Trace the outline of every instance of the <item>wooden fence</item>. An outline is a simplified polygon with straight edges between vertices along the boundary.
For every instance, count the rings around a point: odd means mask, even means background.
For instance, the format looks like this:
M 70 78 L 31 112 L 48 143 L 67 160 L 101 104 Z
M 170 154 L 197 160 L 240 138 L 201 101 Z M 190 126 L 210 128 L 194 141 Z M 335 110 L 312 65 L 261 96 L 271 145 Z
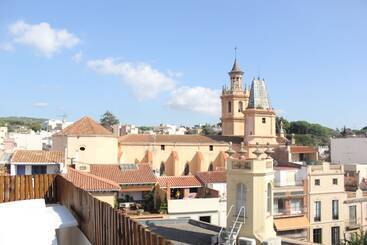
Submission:
M 0 203 L 7 202 L 30 199 L 44 198 L 47 203 L 52 203 L 56 202 L 56 193 L 55 182 L 54 182 L 56 175 L 24 175 L 22 176 L 0 176 Z
M 19 200 L 43 198 L 49 203 L 60 203 L 69 209 L 77 219 L 81 230 L 92 244 L 97 245 L 113 244 L 134 245 L 167 245 L 172 243 L 161 236 L 154 233 L 136 221 L 123 214 L 118 210 L 111 207 L 110 205 L 95 198 L 86 191 L 76 187 L 70 182 L 60 175 L 30 175 L 28 176 L 0 176 L 0 202 L 9 202 Z

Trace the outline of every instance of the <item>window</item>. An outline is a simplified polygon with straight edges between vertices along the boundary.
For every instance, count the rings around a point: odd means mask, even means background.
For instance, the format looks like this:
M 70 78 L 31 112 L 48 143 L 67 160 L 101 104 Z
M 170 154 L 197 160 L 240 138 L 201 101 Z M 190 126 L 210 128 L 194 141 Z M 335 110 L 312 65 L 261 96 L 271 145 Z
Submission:
M 78 149 L 80 149 L 80 151 L 85 151 L 86 147 L 85 149 L 85 146 L 82 146 Z
M 161 150 L 164 151 L 165 149 L 165 145 L 161 145 Z
M 190 169 L 189 165 L 187 162 L 184 169 L 184 175 L 189 175 Z
M 271 185 L 272 184 L 268 183 L 267 188 L 267 211 L 270 215 L 271 214 L 272 208 L 272 190 Z
M 316 243 L 322 243 L 322 229 L 320 228 L 316 228 L 318 229 L 313 229 L 313 242 Z
M 331 230 L 331 235 L 332 245 L 336 245 L 340 244 L 340 227 L 332 227 Z
M 262 123 L 265 124 L 266 122 L 266 118 L 262 118 Z
M 214 169 L 213 163 L 211 162 L 209 166 L 208 171 L 213 171 Z
M 339 219 L 339 204 L 338 200 L 333 200 L 332 203 L 332 219 L 335 220 Z
M 337 178 L 333 178 L 333 185 L 337 185 L 338 183 L 338 179 Z
M 321 221 L 321 202 L 319 201 L 317 201 L 313 204 L 315 204 L 315 209 L 314 220 L 315 222 L 320 221 Z
M 314 183 L 316 187 L 317 186 L 320 186 L 320 179 L 315 179 Z
M 160 176 L 164 175 L 165 173 L 165 165 L 163 161 L 160 166 Z
M 243 110 L 243 103 L 241 100 L 238 104 L 238 112 L 242 112 Z
M 351 205 L 353 206 L 349 206 L 349 223 L 352 224 L 356 224 L 357 222 L 356 206 L 357 205 Z
M 204 222 L 209 223 L 211 222 L 211 216 L 201 216 L 200 215 L 199 220 Z
M 17 168 L 16 175 L 25 175 L 25 165 L 18 165 Z
M 46 174 L 47 172 L 47 166 L 37 165 L 36 166 L 32 166 L 32 174 Z
M 209 145 L 209 151 L 213 151 L 213 145 Z
M 292 199 L 291 202 L 291 214 L 298 214 L 302 212 L 302 200 L 298 199 Z
M 198 192 L 198 188 L 189 188 L 189 193 L 197 193 Z
M 231 102 L 228 102 L 228 113 L 231 113 L 232 111 L 232 107 Z
M 284 211 L 285 206 L 285 202 L 284 199 L 278 198 L 280 199 L 275 199 L 274 202 L 275 206 L 274 209 L 276 214 L 282 214 L 285 210 Z
M 246 209 L 246 198 L 247 190 L 246 186 L 242 183 L 238 183 L 240 184 L 237 184 L 236 193 L 236 214 L 234 215 L 238 215 L 242 207 L 243 207 Z M 247 210 L 241 212 L 240 216 L 243 217 L 243 216 L 246 211 Z

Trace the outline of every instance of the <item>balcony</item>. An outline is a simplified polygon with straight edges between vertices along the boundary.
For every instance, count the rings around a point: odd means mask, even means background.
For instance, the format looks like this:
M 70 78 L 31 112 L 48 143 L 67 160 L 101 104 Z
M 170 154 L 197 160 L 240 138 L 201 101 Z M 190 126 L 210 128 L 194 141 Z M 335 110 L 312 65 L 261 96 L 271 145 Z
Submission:
M 293 209 L 290 208 L 286 209 L 274 209 L 274 215 L 275 217 L 288 216 L 301 216 L 307 213 L 307 208 L 303 208 Z
M 90 193 L 75 186 L 61 175 L 30 175 L 26 176 L 0 176 L 0 202 L 1 208 L 6 208 L 13 204 L 11 202 L 36 199 L 43 200 L 48 205 L 58 204 L 69 211 L 74 217 L 78 223 L 81 231 L 91 244 L 99 245 L 104 244 L 172 244 L 172 242 L 167 240 L 163 237 L 152 232 L 136 221 L 125 215 L 118 210 L 113 208 L 108 204 L 93 197 Z M 26 220 L 29 212 L 33 212 L 33 209 L 25 210 L 18 210 L 24 213 L 23 219 Z M 69 243 L 54 242 L 59 245 L 66 244 L 80 244 L 74 240 L 70 240 Z M 49 222 L 41 222 L 42 227 L 47 226 L 50 230 Z M 25 234 L 27 230 L 17 229 L 18 234 Z M 11 221 L 4 219 L 0 219 L 0 223 L 6 224 Z M 56 234 L 58 241 L 63 234 Z M 2 203 L 9 203 L 9 205 L 3 205 Z
M 361 227 L 361 218 L 357 218 L 355 219 L 350 219 L 345 221 L 345 224 L 346 230 L 353 230 L 360 229 Z

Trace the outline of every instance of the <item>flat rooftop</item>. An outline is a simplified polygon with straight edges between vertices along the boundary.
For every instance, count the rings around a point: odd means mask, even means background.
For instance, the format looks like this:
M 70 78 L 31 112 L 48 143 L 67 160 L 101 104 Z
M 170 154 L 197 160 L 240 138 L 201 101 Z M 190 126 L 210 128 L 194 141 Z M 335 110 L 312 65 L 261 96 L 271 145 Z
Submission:
M 138 222 L 147 227 L 152 231 L 170 240 L 175 244 L 211 244 L 211 238 L 219 234 L 221 227 L 209 224 L 204 222 L 183 218 L 179 218 L 177 219 L 149 220 L 139 220 Z

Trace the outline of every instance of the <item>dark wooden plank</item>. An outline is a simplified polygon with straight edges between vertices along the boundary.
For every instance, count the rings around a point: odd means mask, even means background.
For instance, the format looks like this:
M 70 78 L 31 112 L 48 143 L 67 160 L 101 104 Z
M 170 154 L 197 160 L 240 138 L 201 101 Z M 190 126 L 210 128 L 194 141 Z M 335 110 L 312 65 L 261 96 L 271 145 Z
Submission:
M 14 191 L 14 199 L 17 200 L 15 201 L 20 200 L 20 177 L 18 174 L 16 177 L 15 175 Z
M 44 198 L 45 196 L 45 192 L 44 179 L 44 175 L 39 175 L 39 179 L 40 183 L 39 184 L 40 198 Z
M 157 235 L 155 233 L 151 233 L 151 244 L 153 245 L 157 245 Z
M 25 176 L 23 175 L 21 176 L 20 177 L 20 200 L 24 200 L 26 199 L 25 195 L 26 196 L 25 180 Z
M 40 198 L 39 183 L 40 182 L 39 179 L 39 175 L 34 175 L 34 197 L 35 199 Z
M 10 181 L 9 190 L 9 200 L 10 202 L 15 201 L 15 176 L 9 176 Z

